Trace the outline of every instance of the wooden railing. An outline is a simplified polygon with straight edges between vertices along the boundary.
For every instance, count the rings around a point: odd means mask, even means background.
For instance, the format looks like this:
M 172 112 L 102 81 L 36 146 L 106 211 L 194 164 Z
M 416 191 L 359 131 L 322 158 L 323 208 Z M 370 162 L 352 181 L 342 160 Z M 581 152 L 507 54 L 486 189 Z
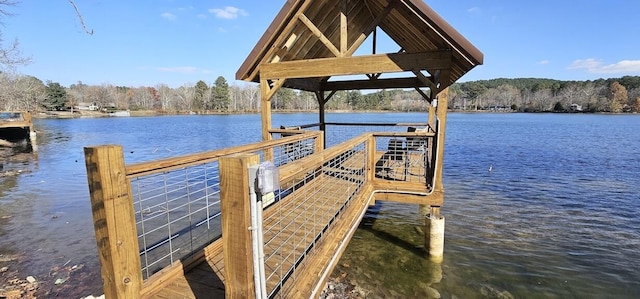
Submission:
M 206 196 L 210 201 L 206 216 L 217 218 L 197 219 L 217 224 L 217 232 L 221 233 L 225 260 L 224 279 L 226 296 L 238 298 L 253 295 L 249 292 L 252 262 L 240 248 L 250 248 L 251 239 L 247 237 L 247 167 L 267 158 L 279 161 L 280 182 L 283 189 L 292 188 L 286 192 L 281 192 L 277 201 L 281 206 L 306 185 L 327 174 L 357 183 L 345 199 L 357 197 L 435 205 L 441 204 L 441 197 L 427 195 L 440 192 L 431 188 L 434 173 L 433 152 L 435 134 L 431 132 L 415 133 L 402 132 L 384 133 L 367 133 L 328 149 L 321 150 L 323 134 L 317 131 L 273 130 L 272 134 L 284 134 L 286 137 L 244 146 L 180 157 L 129 165 L 125 165 L 121 146 L 112 145 L 84 148 L 97 243 L 100 257 L 104 291 L 107 298 L 138 298 L 158 291 L 171 275 L 188 269 L 204 260 L 203 248 L 214 242 L 208 229 L 206 238 L 188 240 L 189 244 L 204 242 L 186 249 L 182 246 L 174 246 L 184 234 L 171 232 L 159 241 L 156 227 L 184 226 L 191 230 L 189 236 L 201 229 L 190 221 L 184 224 L 186 204 L 182 205 L 179 198 L 188 198 L 189 207 L 202 212 L 200 204 L 193 204 L 190 197 Z M 313 145 L 313 153 L 291 157 L 291 146 L 309 146 L 309 139 Z M 169 219 L 175 216 L 176 222 L 156 223 L 155 213 L 161 213 Z M 410 148 L 407 142 L 416 138 L 424 141 L 422 147 Z M 391 170 L 401 172 L 405 177 L 386 177 L 382 172 Z M 404 145 L 390 148 L 389 140 L 401 141 Z M 161 262 L 144 263 L 150 257 L 164 258 Z M 278 208 L 270 207 L 265 213 L 266 218 Z M 156 177 L 161 181 L 144 181 Z M 322 189 L 323 185 L 313 186 Z M 323 188 L 336 188 L 328 185 Z M 375 189 L 377 196 L 372 197 Z
M 189 171 L 198 167 L 204 167 L 204 172 L 210 169 L 213 175 L 204 177 L 205 189 L 218 189 L 210 191 L 214 196 L 219 193 L 219 180 L 216 176 L 218 171 L 217 163 L 220 157 L 240 153 L 259 153 L 263 156 L 265 151 L 284 152 L 286 146 L 308 140 L 313 141 L 315 150 L 320 150 L 322 134 L 318 132 L 307 132 L 294 136 L 270 141 L 191 155 L 129 165 L 125 165 L 121 146 L 111 145 L 85 148 L 85 156 L 97 244 L 100 258 L 104 292 L 107 298 L 139 298 L 143 283 L 141 256 L 151 247 L 156 250 L 158 244 L 171 244 L 164 241 L 154 241 L 148 244 L 139 239 L 146 235 L 140 231 L 145 223 L 143 217 L 148 214 L 145 208 L 150 208 L 149 213 L 156 213 L 150 207 L 162 207 L 155 203 L 147 206 L 138 203 L 147 200 L 142 197 L 163 197 L 167 205 L 176 198 L 168 198 L 166 186 L 172 184 L 171 180 L 185 179 L 185 189 L 189 186 Z M 198 262 L 202 257 L 189 257 L 192 252 L 182 253 L 180 257 L 173 257 L 173 250 L 169 249 L 169 263 L 165 263 L 165 267 L 176 264 Z M 157 181 L 143 182 L 140 188 L 132 189 L 132 181 L 142 180 L 158 177 Z M 177 172 L 186 172 L 182 177 L 166 179 Z M 219 200 L 214 201 L 211 208 L 219 210 Z M 174 197 L 184 196 L 187 190 L 180 190 Z M 174 233 L 170 232 L 165 240 L 174 240 Z M 152 194 L 143 192 L 149 186 L 153 187 Z M 153 270 L 144 277 L 149 278 L 157 271 Z M 145 231 L 154 231 L 154 227 L 145 227 Z M 168 219 L 170 211 L 166 210 L 159 213 L 165 213 Z M 171 224 L 163 223 L 156 225 L 167 227 Z M 291 162 L 283 159 L 282 163 Z

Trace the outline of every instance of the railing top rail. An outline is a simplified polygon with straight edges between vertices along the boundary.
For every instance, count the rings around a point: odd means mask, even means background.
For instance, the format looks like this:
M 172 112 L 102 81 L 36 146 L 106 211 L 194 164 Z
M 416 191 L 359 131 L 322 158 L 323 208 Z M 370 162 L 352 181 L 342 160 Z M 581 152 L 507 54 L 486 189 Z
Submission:
M 428 126 L 428 123 L 352 123 L 330 122 L 326 122 L 325 125 L 331 125 L 352 126 Z
M 371 134 L 375 137 L 432 137 L 436 135 L 436 133 L 432 132 L 372 132 Z
M 211 162 L 223 156 L 245 152 L 254 152 L 282 145 L 292 142 L 309 138 L 316 138 L 322 133 L 318 131 L 300 131 L 304 133 L 296 135 L 278 139 L 249 144 L 223 149 L 204 152 L 182 156 L 151 161 L 133 164 L 126 166 L 126 173 L 128 178 L 133 178 L 162 172 Z

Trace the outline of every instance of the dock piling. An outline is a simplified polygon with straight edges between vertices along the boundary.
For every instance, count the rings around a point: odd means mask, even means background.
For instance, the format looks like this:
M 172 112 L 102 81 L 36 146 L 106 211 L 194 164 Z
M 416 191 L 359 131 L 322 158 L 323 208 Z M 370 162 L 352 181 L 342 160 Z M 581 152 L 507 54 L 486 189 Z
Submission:
M 444 246 L 444 240 L 445 218 L 440 213 L 440 207 L 431 206 L 430 213 L 425 216 L 425 249 L 428 251 L 429 259 L 436 263 L 441 263 L 443 258 Z

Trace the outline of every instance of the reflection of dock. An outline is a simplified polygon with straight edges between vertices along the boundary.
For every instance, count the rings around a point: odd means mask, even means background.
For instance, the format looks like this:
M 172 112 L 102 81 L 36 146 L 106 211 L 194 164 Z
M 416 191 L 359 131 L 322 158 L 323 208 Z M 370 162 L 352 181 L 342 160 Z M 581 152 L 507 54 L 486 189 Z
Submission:
M 31 145 L 31 148 L 35 151 L 37 150 L 35 140 L 36 136 L 34 131 L 30 113 L 26 112 L 12 111 L 4 111 L 0 113 L 0 147 L 13 147 L 18 145 L 22 142 L 26 142 Z

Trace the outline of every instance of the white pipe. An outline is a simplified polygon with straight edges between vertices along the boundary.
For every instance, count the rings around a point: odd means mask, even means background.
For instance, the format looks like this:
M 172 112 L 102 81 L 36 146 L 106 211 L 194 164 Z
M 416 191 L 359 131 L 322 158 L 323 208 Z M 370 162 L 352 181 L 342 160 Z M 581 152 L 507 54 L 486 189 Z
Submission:
M 258 219 L 257 233 L 256 233 L 258 240 L 258 266 L 259 270 L 258 275 L 260 279 L 260 290 L 262 298 L 267 298 L 266 284 L 266 280 L 264 264 L 264 251 L 263 228 L 263 218 L 262 214 L 263 210 L 263 203 L 261 199 L 257 205 L 257 221 Z
M 250 181 L 250 202 L 251 226 L 249 229 L 252 235 L 252 244 L 253 266 L 254 275 L 255 293 L 256 299 L 262 299 L 262 293 L 258 290 L 261 290 L 261 280 L 259 274 L 260 269 L 257 261 L 259 260 L 258 247 L 259 249 L 258 240 L 258 220 L 257 215 L 258 211 L 257 202 L 257 196 L 253 187 L 252 188 L 253 183 Z

